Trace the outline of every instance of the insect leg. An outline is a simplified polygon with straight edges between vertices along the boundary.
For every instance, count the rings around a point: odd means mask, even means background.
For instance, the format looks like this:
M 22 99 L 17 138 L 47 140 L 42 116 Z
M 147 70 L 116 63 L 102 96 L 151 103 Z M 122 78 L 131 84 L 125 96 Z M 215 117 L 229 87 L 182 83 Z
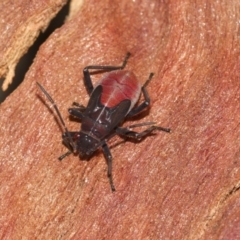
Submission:
M 71 152 L 73 151 L 69 150 L 67 152 L 59 157 L 58 160 L 60 160 L 60 161 L 69 155 L 73 153 Z
M 86 110 L 86 107 L 81 104 L 77 103 L 78 102 L 73 102 L 72 105 L 78 107 L 76 108 L 80 108 L 78 109 L 82 111 Z
M 71 142 L 74 142 L 78 136 L 79 134 L 79 132 L 65 132 L 64 134 L 63 132 L 62 139 L 62 140 L 65 146 L 69 149 L 66 153 L 62 155 L 58 158 L 60 161 L 66 157 L 66 156 L 70 155 L 73 151 L 71 149 L 73 148 L 71 144 Z
M 93 90 L 93 86 L 92 81 L 91 79 L 89 70 L 91 69 L 100 70 L 112 71 L 113 70 L 123 69 L 126 65 L 129 57 L 130 57 L 130 53 L 128 52 L 126 55 L 124 60 L 121 66 L 102 66 L 92 65 L 88 66 L 83 69 L 84 81 L 87 91 L 89 95 L 91 94 Z
M 84 116 L 84 114 L 83 114 L 81 109 L 77 108 L 72 108 L 68 109 L 69 114 L 71 114 L 73 116 L 78 118 L 82 120 Z
M 71 115 L 78 118 L 82 120 L 84 116 L 84 113 L 83 113 L 86 109 L 86 107 L 81 104 L 77 103 L 78 102 L 73 102 L 73 104 L 71 105 L 78 107 L 76 108 L 69 108 L 68 111 L 70 114 Z
M 148 79 L 142 87 L 142 90 L 144 98 L 145 99 L 143 103 L 142 103 L 138 106 L 134 108 L 128 113 L 127 117 L 131 117 L 139 113 L 150 105 L 150 98 L 148 93 L 146 89 L 146 87 L 152 78 L 154 74 L 152 73 L 151 72 Z
M 139 140 L 144 137 L 150 134 L 155 130 L 161 131 L 170 132 L 170 130 L 169 128 L 165 128 L 158 126 L 154 126 L 156 125 L 151 126 L 145 130 L 139 133 L 131 130 L 129 129 L 140 126 L 149 125 L 149 123 L 144 124 L 143 122 L 142 124 L 138 124 L 130 126 L 126 128 L 124 128 L 120 127 L 116 128 L 116 132 L 118 135 L 122 135 L 128 137 L 134 138 L 138 140 Z
M 110 183 L 111 189 L 114 193 L 115 189 L 112 177 L 112 156 L 109 148 L 107 144 L 105 142 L 102 146 L 102 149 L 105 157 L 107 161 L 108 169 L 108 176 Z

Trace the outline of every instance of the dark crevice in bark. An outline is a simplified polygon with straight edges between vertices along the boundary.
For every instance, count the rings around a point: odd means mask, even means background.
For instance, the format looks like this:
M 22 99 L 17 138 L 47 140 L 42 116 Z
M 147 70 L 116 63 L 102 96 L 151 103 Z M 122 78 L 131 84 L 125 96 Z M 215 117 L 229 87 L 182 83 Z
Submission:
M 17 65 L 15 71 L 15 75 L 11 84 L 6 91 L 2 91 L 2 85 L 4 81 L 1 78 L 0 89 L 0 103 L 4 101 L 8 95 L 10 95 L 22 82 L 25 76 L 25 75 L 32 64 L 35 57 L 37 53 L 39 48 L 56 29 L 61 27 L 64 23 L 66 18 L 69 14 L 70 0 L 69 0 L 58 13 L 51 21 L 49 25 L 45 31 L 40 33 L 38 37 L 34 43 L 29 49 L 27 53 L 22 56 Z

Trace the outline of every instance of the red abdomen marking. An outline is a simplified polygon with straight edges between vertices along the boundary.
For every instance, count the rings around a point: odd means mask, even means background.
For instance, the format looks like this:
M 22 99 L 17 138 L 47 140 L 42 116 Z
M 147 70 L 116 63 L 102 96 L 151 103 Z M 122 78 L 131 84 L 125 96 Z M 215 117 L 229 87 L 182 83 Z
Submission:
M 99 81 L 97 85 L 101 85 L 103 87 L 103 91 L 101 97 L 101 103 L 105 106 L 110 108 L 115 106 L 119 104 L 122 100 L 129 99 L 131 102 L 131 106 L 129 110 L 131 110 L 138 100 L 141 92 L 141 86 L 136 77 L 132 72 L 128 71 L 120 70 L 116 70 L 118 71 L 113 71 L 108 73 Z

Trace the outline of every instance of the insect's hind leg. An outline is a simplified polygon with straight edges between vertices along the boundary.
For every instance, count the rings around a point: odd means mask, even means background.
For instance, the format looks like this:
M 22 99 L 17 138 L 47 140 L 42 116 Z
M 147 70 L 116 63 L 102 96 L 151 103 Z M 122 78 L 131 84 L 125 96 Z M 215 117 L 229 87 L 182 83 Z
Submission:
M 152 78 L 154 74 L 152 73 L 150 73 L 149 77 L 145 83 L 142 87 L 142 91 L 144 98 L 144 102 L 142 103 L 138 106 L 134 108 L 128 113 L 127 117 L 131 117 L 135 115 L 136 115 L 142 111 L 150 105 L 150 98 L 148 93 L 146 87 Z
M 93 84 L 91 79 L 89 70 L 91 69 L 100 70 L 112 71 L 113 70 L 123 69 L 125 67 L 130 56 L 130 55 L 129 51 L 126 55 L 124 60 L 121 66 L 104 66 L 92 65 L 88 66 L 83 69 L 84 81 L 87 91 L 89 95 L 92 93 L 93 89 Z

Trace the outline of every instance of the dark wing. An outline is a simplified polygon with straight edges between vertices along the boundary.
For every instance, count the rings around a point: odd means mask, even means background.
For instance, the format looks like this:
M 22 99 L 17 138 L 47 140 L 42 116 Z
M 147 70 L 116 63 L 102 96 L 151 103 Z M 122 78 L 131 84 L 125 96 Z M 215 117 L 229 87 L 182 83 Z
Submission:
M 101 136 L 103 137 L 107 135 L 117 126 L 122 122 L 129 111 L 129 109 L 131 105 L 131 101 L 127 99 L 122 101 L 114 107 L 109 108 L 109 107 L 104 106 L 101 102 L 102 85 L 98 85 L 94 90 L 91 95 L 88 105 L 84 114 L 87 118 L 92 119 L 90 120 L 86 120 L 90 123 L 89 128 L 93 129 L 90 125 L 95 127 L 94 130 L 99 131 Z
M 110 108 L 106 108 L 107 116 L 108 114 L 109 123 L 108 128 L 112 130 L 122 122 L 126 116 L 128 112 L 131 105 L 131 101 L 128 99 L 121 101 L 117 106 Z
M 93 91 L 90 97 L 87 107 L 85 111 L 85 115 L 87 115 L 95 111 L 98 111 L 96 110 L 103 107 L 103 106 L 100 101 L 101 100 L 102 86 L 100 85 L 96 87 Z

